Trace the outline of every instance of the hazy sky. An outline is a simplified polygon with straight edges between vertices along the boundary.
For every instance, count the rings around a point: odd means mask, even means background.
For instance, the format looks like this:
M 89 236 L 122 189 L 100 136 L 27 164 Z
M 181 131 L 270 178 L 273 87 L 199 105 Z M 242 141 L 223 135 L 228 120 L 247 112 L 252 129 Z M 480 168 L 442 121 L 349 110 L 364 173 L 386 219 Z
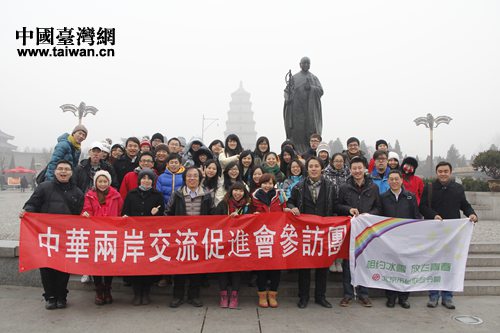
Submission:
M 282 116 L 284 77 L 289 68 L 296 73 L 301 56 L 311 57 L 311 72 L 318 76 L 323 86 L 323 137 L 327 140 L 340 137 L 343 142 L 350 136 L 356 136 L 372 145 L 381 137 L 393 143 L 398 138 L 404 154 L 427 156 L 429 131 L 422 126 L 416 127 L 412 119 L 428 114 L 452 116 L 451 125 L 441 125 L 435 132 L 435 154 L 445 155 L 450 145 L 454 144 L 467 156 L 494 143 L 500 144 L 500 3 L 496 1 L 401 1 L 100 1 L 80 2 L 58 1 L 4 1 L 0 13 L 0 90 L 1 130 L 16 137 L 11 143 L 20 147 L 52 147 L 60 134 L 73 128 L 76 123 L 74 115 L 59 110 L 61 103 L 78 104 L 82 101 L 99 109 L 97 116 L 88 116 L 83 123 L 90 129 L 86 144 L 109 137 L 116 140 L 120 137 L 150 135 L 158 131 L 169 137 L 180 135 L 188 138 L 201 135 L 202 117 L 219 118 L 218 124 L 206 130 L 205 141 L 223 137 L 231 93 L 237 89 L 241 80 L 251 97 L 258 135 L 268 135 L 275 150 L 285 138 Z M 25 26 L 33 31 L 38 27 L 116 27 L 115 57 L 105 58 L 24 58 L 18 57 L 16 49 L 22 47 L 22 41 L 15 39 L 15 32 Z M 27 44 L 36 49 L 35 41 Z

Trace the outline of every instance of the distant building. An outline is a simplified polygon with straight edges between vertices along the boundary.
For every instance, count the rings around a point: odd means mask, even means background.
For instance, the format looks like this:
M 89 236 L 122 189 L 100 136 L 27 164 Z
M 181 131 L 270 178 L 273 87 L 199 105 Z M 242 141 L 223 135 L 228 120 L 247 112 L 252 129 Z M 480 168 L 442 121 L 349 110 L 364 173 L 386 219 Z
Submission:
M 243 89 L 242 82 L 240 82 L 239 89 L 231 94 L 230 108 L 228 112 L 228 118 L 226 122 L 226 130 L 224 133 L 225 138 L 230 134 L 234 133 L 238 136 L 244 149 L 254 149 L 257 137 L 257 133 L 255 130 L 255 123 L 252 110 L 251 109 L 252 104 L 250 101 L 250 93 L 249 93 Z
M 12 140 L 16 137 L 7 134 L 0 130 L 0 174 L 3 174 L 3 170 L 20 166 L 25 168 L 32 169 L 39 171 L 47 165 L 51 156 L 51 150 L 39 153 L 29 152 L 20 152 L 16 151 L 17 147 L 7 142 L 8 140 Z M 24 174 L 8 174 L 8 176 L 21 176 Z M 31 181 L 31 174 L 27 174 L 29 183 Z
M 11 152 L 17 149 L 17 146 L 11 144 L 6 141 L 10 140 L 14 140 L 14 136 L 9 135 L 0 130 L 0 152 Z

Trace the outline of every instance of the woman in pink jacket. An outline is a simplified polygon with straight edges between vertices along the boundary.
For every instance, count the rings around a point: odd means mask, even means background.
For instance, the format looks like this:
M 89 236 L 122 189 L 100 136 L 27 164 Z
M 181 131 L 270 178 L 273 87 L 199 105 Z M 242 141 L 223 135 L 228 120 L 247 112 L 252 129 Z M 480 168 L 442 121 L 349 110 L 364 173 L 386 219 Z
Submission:
M 112 181 L 111 176 L 106 170 L 98 170 L 94 176 L 94 187 L 85 194 L 84 205 L 82 212 L 82 215 L 87 217 L 94 216 L 121 216 L 121 212 L 123 204 L 123 199 L 117 190 L 110 186 Z M 95 276 L 93 277 L 96 290 L 95 303 L 97 305 L 110 304 L 113 300 L 110 292 L 111 290 L 112 276 Z

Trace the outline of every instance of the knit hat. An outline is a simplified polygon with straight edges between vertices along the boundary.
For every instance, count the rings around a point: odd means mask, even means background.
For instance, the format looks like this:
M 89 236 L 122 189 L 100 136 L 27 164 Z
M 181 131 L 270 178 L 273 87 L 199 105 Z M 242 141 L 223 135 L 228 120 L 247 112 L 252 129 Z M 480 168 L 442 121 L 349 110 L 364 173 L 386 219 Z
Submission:
M 378 140 L 377 139 L 375 146 L 375 150 L 378 150 L 379 145 L 383 144 L 387 146 L 388 148 L 388 145 L 387 141 L 386 141 L 382 139 Z M 398 160 L 399 162 L 399 159 Z
M 150 141 L 146 139 L 142 139 L 142 141 L 140 143 L 140 147 L 144 146 L 148 146 L 151 147 L 151 145 Z
M 158 144 L 155 148 L 155 152 L 161 151 L 165 151 L 168 152 L 168 146 L 166 144 L 160 143 L 162 144 Z
M 73 135 L 74 134 L 78 131 L 82 131 L 87 135 L 88 135 L 88 131 L 86 127 L 84 125 L 80 124 L 76 126 L 75 127 L 72 132 L 71 134 Z
M 396 159 L 399 163 L 400 160 L 399 155 L 397 153 L 393 152 L 389 152 L 388 156 L 388 160 L 392 159 Z
M 101 144 L 101 149 L 104 153 L 105 152 L 109 154 L 111 151 L 110 145 L 105 139 Z
M 330 154 L 331 156 L 330 149 L 329 145 L 325 142 L 321 142 L 318 146 L 316 150 L 317 155 L 319 156 L 319 153 L 322 151 L 326 151 L 330 157 Z
M 155 139 L 159 139 L 163 144 L 164 142 L 164 136 L 160 133 L 156 133 L 152 135 L 151 141 L 152 143 Z
M 176 138 L 179 140 L 180 144 L 181 147 L 185 147 L 186 145 L 186 139 L 184 137 L 180 136 Z
M 94 187 L 96 186 L 96 182 L 99 176 L 103 176 L 107 178 L 109 182 L 110 185 L 112 181 L 112 180 L 111 176 L 109 172 L 105 170 L 100 170 L 95 173 L 93 180 Z
M 415 171 L 417 169 L 418 165 L 418 161 L 413 157 L 407 156 L 409 157 L 404 158 L 403 162 L 400 164 L 403 165 L 408 164 L 414 167 Z
M 153 170 L 148 168 L 144 168 L 143 170 L 142 168 L 138 175 L 138 185 L 140 185 L 141 181 L 142 178 L 147 175 L 153 182 L 153 186 L 154 186 L 156 178 L 156 176 Z
M 348 145 L 353 142 L 357 142 L 358 146 L 360 143 L 360 142 L 358 138 L 354 137 L 350 137 L 347 141 L 347 145 Z
M 111 150 L 113 150 L 117 148 L 119 148 L 123 151 L 124 148 L 123 147 L 121 144 L 115 143 L 117 144 L 114 144 L 111 148 Z

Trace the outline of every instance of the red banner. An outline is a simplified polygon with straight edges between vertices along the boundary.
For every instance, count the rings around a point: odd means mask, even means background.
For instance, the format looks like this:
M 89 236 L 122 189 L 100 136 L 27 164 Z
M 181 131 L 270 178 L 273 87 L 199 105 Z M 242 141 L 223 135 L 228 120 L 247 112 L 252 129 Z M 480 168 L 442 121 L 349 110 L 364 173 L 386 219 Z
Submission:
M 301 215 L 297 217 L 289 213 L 274 213 L 250 215 L 243 215 L 233 218 L 226 216 L 96 217 L 87 218 L 82 216 L 26 213 L 21 222 L 19 268 L 21 272 L 42 267 L 48 267 L 74 274 L 97 275 L 161 275 L 283 269 L 316 268 L 330 266 L 335 258 L 348 258 L 350 222 L 350 217 L 320 217 L 312 215 Z

